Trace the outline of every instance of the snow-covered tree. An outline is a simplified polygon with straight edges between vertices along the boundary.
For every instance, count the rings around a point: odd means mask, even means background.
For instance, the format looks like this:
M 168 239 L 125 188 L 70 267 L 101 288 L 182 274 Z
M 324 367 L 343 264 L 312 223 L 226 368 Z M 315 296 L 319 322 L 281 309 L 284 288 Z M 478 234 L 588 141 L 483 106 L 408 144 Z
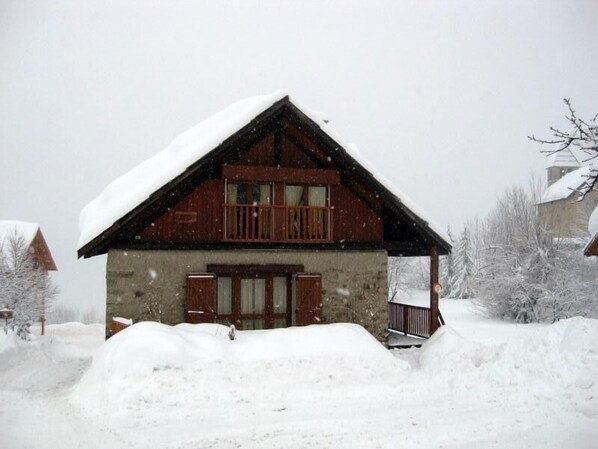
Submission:
M 480 248 L 480 269 L 476 276 L 476 288 L 481 306 L 491 315 L 526 323 L 542 321 L 551 322 L 576 315 L 598 316 L 598 309 L 594 296 L 598 286 L 598 264 L 583 257 L 580 247 L 552 238 L 541 228 L 535 210 L 535 183 L 531 183 L 529 191 L 519 187 L 510 188 L 500 197 L 496 206 L 487 219 L 484 229 L 483 244 Z
M 407 294 L 408 290 L 407 279 L 409 268 L 409 264 L 408 259 L 401 257 L 389 257 L 388 262 L 388 273 L 389 301 L 398 301 L 398 299 Z
M 452 284 L 454 277 L 454 253 L 450 252 L 448 255 L 441 257 L 440 262 L 441 272 L 440 277 L 441 281 L 442 289 L 441 295 L 444 297 L 448 296 L 452 288 Z M 454 239 L 451 232 L 450 227 L 447 230 L 447 234 L 450 240 L 450 244 L 454 246 Z
M 462 299 L 472 298 L 474 295 L 474 261 L 472 251 L 472 245 L 468 227 L 466 225 L 463 230 L 456 247 L 454 251 L 454 273 L 450 281 L 451 287 L 448 296 L 449 298 Z
M 29 246 L 16 230 L 15 230 L 4 239 L 0 248 L 0 308 L 6 308 L 14 311 L 13 318 L 8 326 L 21 337 L 26 340 L 30 332 L 29 327 L 36 321 L 43 317 L 45 312 L 50 306 L 57 294 L 57 289 L 52 284 L 46 271 L 39 267 L 29 251 Z
M 530 140 L 543 144 L 548 145 L 554 148 L 542 152 L 550 154 L 556 153 L 568 149 L 575 148 L 587 155 L 586 161 L 590 161 L 598 158 L 598 114 L 591 119 L 587 121 L 578 117 L 569 99 L 565 98 L 564 101 L 568 109 L 568 115 L 565 116 L 571 127 L 567 132 L 551 126 L 552 138 L 546 139 L 529 136 Z M 598 167 L 595 167 L 590 170 L 587 181 L 579 188 L 580 198 L 581 201 L 587 193 L 598 188 Z

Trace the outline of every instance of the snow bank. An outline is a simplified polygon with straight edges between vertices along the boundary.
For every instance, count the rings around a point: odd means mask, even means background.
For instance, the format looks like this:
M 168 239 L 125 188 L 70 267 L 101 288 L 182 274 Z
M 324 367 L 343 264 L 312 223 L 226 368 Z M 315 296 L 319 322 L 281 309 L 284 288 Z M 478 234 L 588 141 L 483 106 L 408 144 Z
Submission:
M 145 200 L 158 189 L 181 174 L 191 165 L 217 147 L 225 140 L 275 103 L 289 94 L 283 90 L 279 90 L 269 95 L 252 97 L 238 102 L 205 120 L 179 136 L 166 148 L 108 185 L 99 196 L 82 209 L 79 220 L 80 236 L 78 247 L 80 249 Z M 355 145 L 345 141 L 326 124 L 321 113 L 314 113 L 291 98 L 291 102 L 313 121 L 327 134 L 341 146 L 403 204 L 425 222 L 435 233 L 448 242 L 449 238 L 442 228 L 432 223 L 418 207 L 389 181 L 381 176 L 361 155 Z
M 494 400 L 501 391 L 508 392 L 512 400 L 526 402 L 531 396 L 554 400 L 558 391 L 563 398 L 561 407 L 569 407 L 588 416 L 598 417 L 598 383 L 595 378 L 598 367 L 598 320 L 577 317 L 561 321 L 552 325 L 536 327 L 500 342 L 482 344 L 459 333 L 449 325 L 441 328 L 422 348 L 418 362 L 422 369 L 445 384 L 456 394 L 476 395 L 481 400 Z
M 73 402 L 85 408 L 100 401 L 110 408 L 117 404 L 125 406 L 142 402 L 152 403 L 159 407 L 175 403 L 193 406 L 194 402 L 204 403 L 214 400 L 223 402 L 256 401 L 268 390 L 268 400 L 293 397 L 298 400 L 328 393 L 336 385 L 352 385 L 357 395 L 372 383 L 399 378 L 409 370 L 407 364 L 396 359 L 362 327 L 352 324 L 335 324 L 260 331 L 237 331 L 235 341 L 228 338 L 228 328 L 217 324 L 201 325 L 182 324 L 173 327 L 151 322 L 141 322 L 133 325 L 110 338 L 96 353 L 91 366 L 79 383 L 72 395 Z

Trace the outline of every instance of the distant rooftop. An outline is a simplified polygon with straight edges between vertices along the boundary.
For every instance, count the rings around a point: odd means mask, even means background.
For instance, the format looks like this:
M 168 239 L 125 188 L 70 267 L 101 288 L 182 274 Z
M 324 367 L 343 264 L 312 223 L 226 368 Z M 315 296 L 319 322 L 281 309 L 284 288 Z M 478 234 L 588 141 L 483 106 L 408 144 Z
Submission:
M 584 166 L 566 174 L 547 188 L 543 194 L 540 203 L 545 203 L 565 199 L 570 197 L 582 187 L 588 179 L 593 166 Z

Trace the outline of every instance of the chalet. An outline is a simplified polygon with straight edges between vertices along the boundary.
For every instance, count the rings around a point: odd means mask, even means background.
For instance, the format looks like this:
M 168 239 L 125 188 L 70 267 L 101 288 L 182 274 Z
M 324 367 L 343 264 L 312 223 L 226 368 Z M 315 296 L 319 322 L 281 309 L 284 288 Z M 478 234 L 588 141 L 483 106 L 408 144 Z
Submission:
M 259 329 L 350 321 L 361 324 L 381 340 L 391 320 L 395 329 L 427 337 L 438 328 L 438 256 L 450 252 L 449 239 L 392 185 L 374 172 L 353 145 L 345 143 L 321 118 L 280 91 L 267 96 L 250 98 L 236 103 L 176 138 L 167 148 L 109 185 L 102 194 L 83 209 L 80 218 L 81 233 L 78 256 L 87 258 L 107 253 L 107 317 L 125 317 L 137 320 L 158 319 L 168 324 L 212 322 L 234 325 L 242 329 Z M 387 303 L 387 256 L 428 256 L 431 262 L 431 307 L 423 308 Z
M 0 249 L 3 257 L 11 258 L 10 249 L 11 240 L 20 238 L 33 258 L 37 266 L 46 272 L 51 271 L 57 271 L 57 268 L 39 225 L 34 223 L 10 220 L 0 220 Z M 42 304 L 42 314 L 40 317 L 42 336 L 45 332 L 45 308 Z

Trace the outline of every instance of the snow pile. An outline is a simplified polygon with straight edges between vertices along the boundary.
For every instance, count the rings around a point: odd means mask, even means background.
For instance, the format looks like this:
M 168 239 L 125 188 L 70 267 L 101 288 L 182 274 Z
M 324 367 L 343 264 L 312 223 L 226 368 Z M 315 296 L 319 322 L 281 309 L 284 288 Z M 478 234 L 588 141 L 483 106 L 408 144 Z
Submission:
M 523 325 L 490 319 L 477 313 L 469 300 L 441 300 L 442 313 L 448 323 L 420 349 L 385 351 L 360 326 L 334 325 L 237 333 L 238 340 L 228 341 L 228 328 L 217 325 L 182 325 L 170 327 L 152 323 L 138 323 L 104 342 L 104 326 L 71 323 L 47 326 L 48 335 L 27 343 L 0 335 L 0 427 L 4 431 L 3 448 L 146 448 L 150 446 L 169 448 L 221 448 L 256 447 L 265 448 L 439 448 L 595 448 L 598 437 L 598 397 L 596 377 L 598 370 L 598 320 L 575 318 L 552 324 Z
M 528 402 L 530 395 L 535 399 L 556 400 L 561 398 L 560 407 L 568 407 L 589 417 L 598 417 L 598 383 L 595 378 L 598 365 L 598 320 L 575 317 L 547 326 L 528 327 L 526 333 L 511 337 L 501 342 L 481 343 L 465 338 L 449 325 L 442 328 L 423 346 L 418 360 L 421 368 L 459 395 L 475 394 L 481 401 L 495 401 L 498 395 L 508 392 L 511 401 Z
M 285 90 L 279 90 L 269 95 L 252 97 L 238 102 L 205 120 L 179 136 L 162 151 L 109 184 L 99 196 L 82 209 L 79 219 L 80 237 L 77 247 L 80 249 L 111 226 L 115 222 L 151 196 L 155 191 L 184 172 L 187 168 L 216 148 L 225 140 L 274 104 L 288 95 Z M 348 154 L 367 170 L 407 208 L 428 224 L 432 231 L 448 242 L 450 240 L 442 228 L 432 223 L 418 207 L 389 181 L 381 176 L 360 154 L 355 145 L 344 141 L 325 122 L 323 113 L 315 113 L 291 99 L 292 103 L 321 128 L 330 137 L 346 150 Z
M 545 203 L 568 198 L 587 181 L 590 171 L 594 167 L 590 166 L 584 166 L 565 175 L 546 189 L 543 194 L 540 203 Z
M 182 324 L 173 327 L 157 323 L 141 322 L 121 331 L 107 341 L 96 353 L 91 366 L 73 393 L 72 400 L 84 408 L 99 401 L 112 410 L 116 404 L 127 407 L 142 403 L 165 407 L 175 404 L 193 407 L 213 401 L 221 403 L 256 402 L 266 390 L 268 401 L 306 400 L 331 393 L 334 386 L 351 386 L 351 394 L 364 395 L 370 386 L 404 377 L 408 370 L 407 364 L 395 358 L 362 327 L 352 324 L 319 325 L 262 331 L 237 331 L 235 341 L 228 338 L 229 327 L 215 324 Z

